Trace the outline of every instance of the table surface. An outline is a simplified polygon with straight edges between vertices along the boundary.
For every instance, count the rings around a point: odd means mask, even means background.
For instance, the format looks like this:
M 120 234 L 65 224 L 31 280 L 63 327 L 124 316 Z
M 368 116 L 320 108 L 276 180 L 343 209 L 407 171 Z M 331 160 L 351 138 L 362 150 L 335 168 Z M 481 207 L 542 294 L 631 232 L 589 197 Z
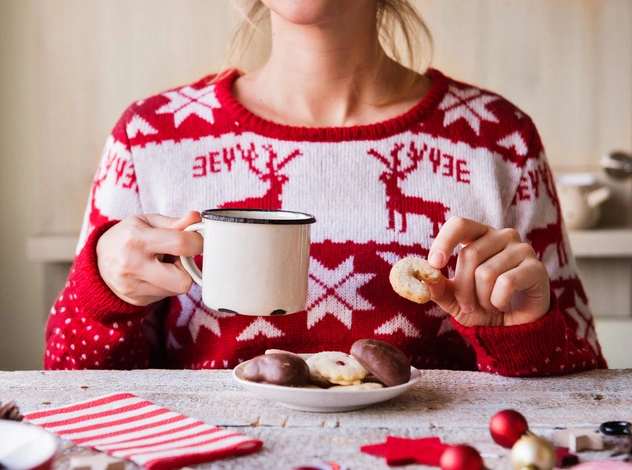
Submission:
M 156 370 L 122 371 L 34 371 L 0 372 L 0 401 L 15 400 L 23 413 L 69 404 L 115 392 L 130 392 L 180 413 L 262 440 L 264 445 L 260 451 L 250 455 L 223 459 L 194 467 L 220 469 L 288 469 L 316 461 L 334 461 L 353 469 L 388 469 L 384 459 L 359 452 L 360 446 L 384 441 L 387 435 L 413 438 L 437 436 L 449 444 L 468 443 L 484 454 L 486 466 L 491 469 L 510 469 L 509 451 L 495 444 L 489 434 L 489 421 L 496 412 L 510 408 L 520 411 L 526 418 L 532 432 L 551 440 L 555 428 L 577 427 L 596 429 L 601 422 L 613 420 L 632 420 L 632 369 L 621 370 L 601 370 L 548 378 L 509 378 L 484 373 L 435 370 L 421 371 L 421 380 L 406 393 L 392 400 L 361 410 L 342 413 L 317 413 L 294 411 L 249 393 L 233 380 L 230 371 L 178 371 Z M 90 454 L 94 451 L 74 446 L 68 441 L 60 441 L 60 452 L 55 469 L 67 468 L 70 456 Z M 605 451 L 579 453 L 580 461 L 608 459 L 615 449 L 623 447 L 622 438 L 607 437 Z M 429 468 L 411 464 L 405 468 Z M 126 469 L 138 468 L 130 462 Z

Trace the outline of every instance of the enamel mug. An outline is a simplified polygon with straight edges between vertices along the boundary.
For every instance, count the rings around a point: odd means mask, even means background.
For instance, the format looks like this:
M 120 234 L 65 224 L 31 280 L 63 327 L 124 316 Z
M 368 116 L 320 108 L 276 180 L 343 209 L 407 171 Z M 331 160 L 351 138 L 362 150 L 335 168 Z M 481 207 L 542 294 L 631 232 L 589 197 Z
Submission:
M 210 209 L 202 212 L 203 222 L 190 225 L 184 230 L 202 232 L 204 238 L 202 271 L 198 268 L 192 257 L 181 257 L 183 267 L 202 288 L 202 300 L 209 308 L 222 312 L 257 316 L 280 315 L 295 313 L 304 309 L 307 299 L 308 277 L 310 250 L 310 226 L 317 221 L 311 214 L 282 210 L 238 209 Z

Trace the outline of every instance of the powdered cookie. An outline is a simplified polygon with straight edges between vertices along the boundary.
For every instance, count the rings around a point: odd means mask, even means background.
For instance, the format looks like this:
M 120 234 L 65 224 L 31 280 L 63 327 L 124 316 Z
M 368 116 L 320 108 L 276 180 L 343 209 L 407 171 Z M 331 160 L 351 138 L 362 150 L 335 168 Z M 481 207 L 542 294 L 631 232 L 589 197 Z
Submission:
M 425 259 L 418 257 L 406 257 L 397 262 L 391 269 L 389 279 L 392 286 L 396 293 L 405 298 L 420 304 L 428 302 L 431 297 L 429 289 L 425 283 L 435 283 L 439 281 L 441 274 L 439 270 L 432 268 Z
M 351 385 L 360 384 L 362 379 L 368 375 L 368 371 L 355 359 L 349 355 L 341 352 L 321 352 L 310 357 L 306 360 L 310 370 L 310 376 L 322 377 L 324 380 L 339 385 Z
M 362 390 L 368 390 L 379 389 L 383 388 L 383 385 L 379 383 L 360 383 L 362 384 L 344 386 L 340 385 L 331 387 L 329 390 L 341 390 L 345 391 Z

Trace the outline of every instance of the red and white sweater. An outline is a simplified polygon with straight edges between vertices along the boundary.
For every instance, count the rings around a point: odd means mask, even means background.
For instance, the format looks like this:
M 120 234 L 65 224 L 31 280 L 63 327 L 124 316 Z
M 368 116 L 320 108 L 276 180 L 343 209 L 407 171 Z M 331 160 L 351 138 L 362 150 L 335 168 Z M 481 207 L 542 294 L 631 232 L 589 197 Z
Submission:
M 375 338 L 392 343 L 404 351 L 415 367 L 489 371 L 506 375 L 546 375 L 607 367 L 596 337 L 592 315 L 567 241 L 552 177 L 535 126 L 529 117 L 499 95 L 452 80 L 435 70 L 428 71 L 433 87 L 415 107 L 397 118 L 370 125 L 340 128 L 302 128 L 276 124 L 253 115 L 230 94 L 237 72 L 211 84 L 210 77 L 138 102 L 128 108 L 108 139 L 92 188 L 76 257 L 66 286 L 53 306 L 47 326 L 46 369 L 114 368 L 231 368 L 271 347 L 304 353 L 328 350 L 348 351 L 355 339 Z M 116 298 L 98 275 L 95 248 L 99 236 L 116 222 L 130 215 L 152 212 L 179 218 L 189 211 L 216 207 L 237 207 L 298 210 L 316 215 L 317 222 L 312 228 L 309 296 L 305 311 L 284 317 L 250 317 L 212 311 L 202 304 L 200 288 L 194 284 L 190 292 L 141 309 Z M 549 313 L 534 323 L 508 327 L 462 327 L 432 302 L 421 306 L 399 297 L 389 285 L 388 274 L 393 263 L 409 254 L 425 256 L 441 225 L 454 214 L 497 227 L 515 227 L 547 266 L 551 277 L 553 300 Z M 456 259 L 455 254 L 443 274 L 452 277 Z

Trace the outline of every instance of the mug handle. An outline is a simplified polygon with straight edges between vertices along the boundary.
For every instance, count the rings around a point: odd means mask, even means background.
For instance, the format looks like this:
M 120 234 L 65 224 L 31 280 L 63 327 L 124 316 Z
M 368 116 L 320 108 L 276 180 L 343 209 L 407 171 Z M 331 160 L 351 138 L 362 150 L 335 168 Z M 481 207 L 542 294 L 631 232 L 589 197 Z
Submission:
M 202 286 L 202 273 L 195 263 L 192 256 L 180 256 L 180 258 L 182 265 L 186 272 L 190 275 L 194 282 L 201 286 Z M 197 232 L 204 231 L 204 223 L 200 222 L 188 226 L 183 230 L 189 232 L 193 231 Z

